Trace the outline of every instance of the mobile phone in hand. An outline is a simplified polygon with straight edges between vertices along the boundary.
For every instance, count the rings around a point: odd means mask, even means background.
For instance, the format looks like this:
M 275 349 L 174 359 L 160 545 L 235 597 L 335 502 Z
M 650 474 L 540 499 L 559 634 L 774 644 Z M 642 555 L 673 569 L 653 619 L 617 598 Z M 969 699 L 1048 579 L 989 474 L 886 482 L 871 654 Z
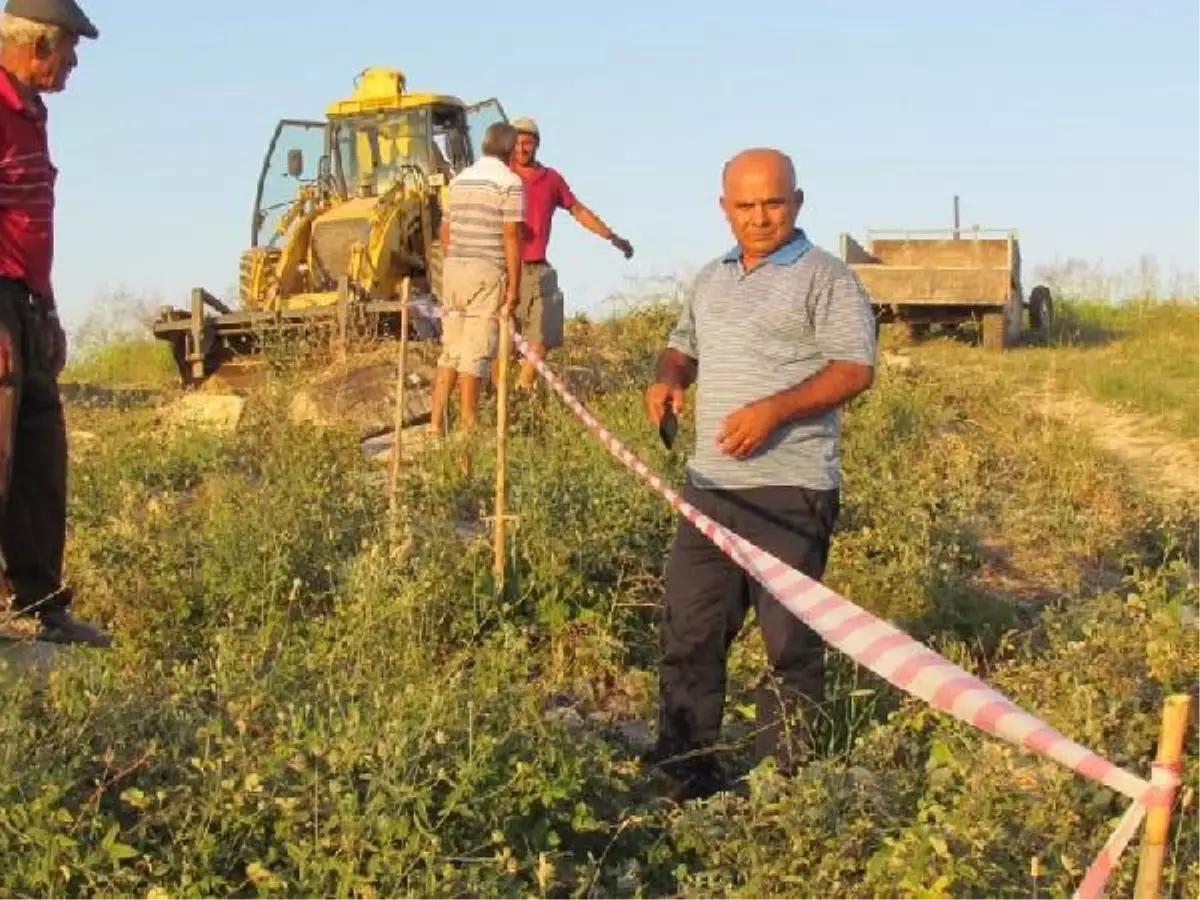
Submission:
M 667 450 L 671 450 L 678 430 L 678 424 L 676 416 L 670 405 L 668 405 L 660 422 L 659 427 L 659 436 Z

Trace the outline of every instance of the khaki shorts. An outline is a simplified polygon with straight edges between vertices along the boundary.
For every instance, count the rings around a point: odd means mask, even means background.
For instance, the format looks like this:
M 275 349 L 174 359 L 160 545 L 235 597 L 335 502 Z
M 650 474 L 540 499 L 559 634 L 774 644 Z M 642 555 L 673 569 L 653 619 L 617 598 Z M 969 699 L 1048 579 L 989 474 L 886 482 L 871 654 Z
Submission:
M 544 344 L 549 349 L 559 347 L 563 344 L 564 319 L 563 298 L 558 286 L 557 274 L 551 264 L 543 263 L 522 263 L 519 305 L 516 312 L 517 328 L 528 342 Z
M 445 260 L 443 271 L 443 287 L 442 350 L 438 360 L 438 367 L 451 368 L 461 373 L 481 378 L 489 377 L 491 360 L 496 356 L 498 345 L 498 313 L 503 297 L 504 271 L 500 265 L 484 260 L 454 257 Z

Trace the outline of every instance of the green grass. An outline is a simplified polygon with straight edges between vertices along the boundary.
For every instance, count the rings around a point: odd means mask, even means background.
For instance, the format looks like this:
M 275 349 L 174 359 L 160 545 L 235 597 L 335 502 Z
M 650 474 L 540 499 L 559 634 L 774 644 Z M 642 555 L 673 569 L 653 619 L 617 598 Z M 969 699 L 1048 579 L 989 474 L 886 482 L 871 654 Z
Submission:
M 1173 436 L 1194 441 L 1200 432 L 1200 355 L 1197 351 L 1200 304 L 1193 300 L 1104 303 L 1056 298 L 1056 320 L 1047 344 L 1020 346 L 1009 351 L 1000 359 L 986 362 L 991 372 L 1023 387 L 1041 390 L 1049 383 L 1051 391 L 1078 391 L 1117 410 L 1151 417 L 1156 427 Z M 948 341 L 934 341 L 931 350 L 955 353 Z
M 153 337 L 149 323 L 156 318 L 159 305 L 151 299 L 119 292 L 99 302 L 69 336 L 68 364 L 61 379 L 67 383 L 92 383 L 111 388 L 160 388 L 178 383 L 178 375 L 169 344 Z
M 1062 325 L 1057 344 L 1064 365 L 1070 369 L 1072 381 L 1101 401 L 1155 417 L 1171 431 L 1184 438 L 1195 439 L 1200 431 L 1198 400 L 1200 396 L 1200 356 L 1197 352 L 1197 329 L 1200 324 L 1200 308 L 1195 301 L 1174 303 L 1136 303 L 1119 306 L 1080 304 L 1068 309 L 1070 316 Z
M 97 437 L 79 449 L 71 481 L 70 577 L 80 588 L 79 612 L 113 627 L 120 643 L 112 652 L 70 651 L 43 684 L 31 678 L 7 686 L 0 722 L 0 884 L 9 896 L 1069 896 L 1127 803 L 1104 789 L 929 710 L 832 653 L 829 698 L 808 731 L 816 759 L 800 778 L 784 782 L 767 767 L 749 773 L 751 793 L 673 809 L 654 802 L 619 728 L 655 717 L 656 607 L 673 520 L 664 503 L 611 458 L 552 397 L 522 411 L 510 443 L 511 577 L 506 595 L 494 591 L 489 532 L 493 453 L 485 435 L 466 473 L 451 450 L 432 451 L 401 480 L 402 519 L 389 531 L 379 467 L 363 458 L 350 434 L 289 426 L 283 414 L 293 386 L 274 377 L 232 437 L 165 430 L 149 410 L 70 412 Z M 1142 774 L 1149 773 L 1163 696 L 1196 689 L 1196 506 L 1148 496 L 1081 434 L 1048 424 L 1017 398 L 963 373 L 1017 364 L 948 342 L 905 369 L 890 367 L 846 416 L 845 509 L 826 578 L 831 587 L 912 632 L 1077 740 Z M 576 323 L 565 364 L 602 367 L 606 390 L 590 408 L 653 468 L 678 481 L 685 457 L 664 451 L 641 411 L 641 393 L 671 312 L 651 306 L 608 323 Z M 731 655 L 728 764 L 746 774 L 751 690 L 763 664 L 758 635 L 749 628 Z M 1172 898 L 1200 891 L 1194 740 L 1185 767 L 1187 808 L 1176 810 L 1164 886 Z M 1129 896 L 1137 852 L 1126 853 L 1109 896 Z M 1063 369 L 1072 353 L 1120 353 L 1121 336 L 1106 349 L 1057 351 Z
M 82 354 L 72 354 L 61 378 L 64 383 L 92 384 L 124 388 L 160 388 L 178 383 L 178 371 L 169 344 L 151 337 L 130 336 L 121 338 L 99 346 L 86 348 Z

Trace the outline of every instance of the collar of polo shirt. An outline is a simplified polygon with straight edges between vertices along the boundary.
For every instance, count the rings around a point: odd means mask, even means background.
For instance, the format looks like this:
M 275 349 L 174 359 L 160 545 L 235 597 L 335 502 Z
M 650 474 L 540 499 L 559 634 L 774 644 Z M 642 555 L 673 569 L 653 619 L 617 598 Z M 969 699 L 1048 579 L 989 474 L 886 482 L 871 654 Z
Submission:
M 780 266 L 793 265 L 813 246 L 803 229 L 796 228 L 787 242 L 782 245 L 765 258 L 764 263 Z M 724 263 L 740 263 L 742 254 L 741 247 L 735 245 L 722 258 Z
M 32 92 L 27 89 L 5 70 L 0 69 L 0 103 L 12 111 L 26 116 L 40 122 L 45 119 L 47 110 L 44 103 L 36 92 Z

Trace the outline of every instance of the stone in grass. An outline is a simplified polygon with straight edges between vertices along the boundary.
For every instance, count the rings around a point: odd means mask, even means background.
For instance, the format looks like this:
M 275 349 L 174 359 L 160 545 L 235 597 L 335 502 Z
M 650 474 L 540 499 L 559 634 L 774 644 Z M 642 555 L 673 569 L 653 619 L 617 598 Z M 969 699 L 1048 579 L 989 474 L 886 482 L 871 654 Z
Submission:
M 346 426 L 356 428 L 365 435 L 375 435 L 394 429 L 397 376 L 397 368 L 394 359 L 359 366 L 339 367 L 320 376 L 299 390 L 290 404 L 289 415 L 294 423 L 322 426 Z M 426 366 L 415 366 L 407 372 L 403 423 L 406 428 L 426 422 L 430 414 L 432 371 Z
M 32 675 L 40 680 L 46 677 L 57 655 L 67 649 L 62 645 L 36 640 L 38 625 L 34 619 L 23 617 L 11 617 L 6 613 L 0 612 L 0 685 L 15 681 L 25 676 Z
M 243 414 L 246 401 L 244 397 L 232 394 L 196 393 L 187 393 L 166 408 L 165 415 L 167 424 L 171 426 L 196 426 L 221 432 L 234 431 L 240 422 Z

